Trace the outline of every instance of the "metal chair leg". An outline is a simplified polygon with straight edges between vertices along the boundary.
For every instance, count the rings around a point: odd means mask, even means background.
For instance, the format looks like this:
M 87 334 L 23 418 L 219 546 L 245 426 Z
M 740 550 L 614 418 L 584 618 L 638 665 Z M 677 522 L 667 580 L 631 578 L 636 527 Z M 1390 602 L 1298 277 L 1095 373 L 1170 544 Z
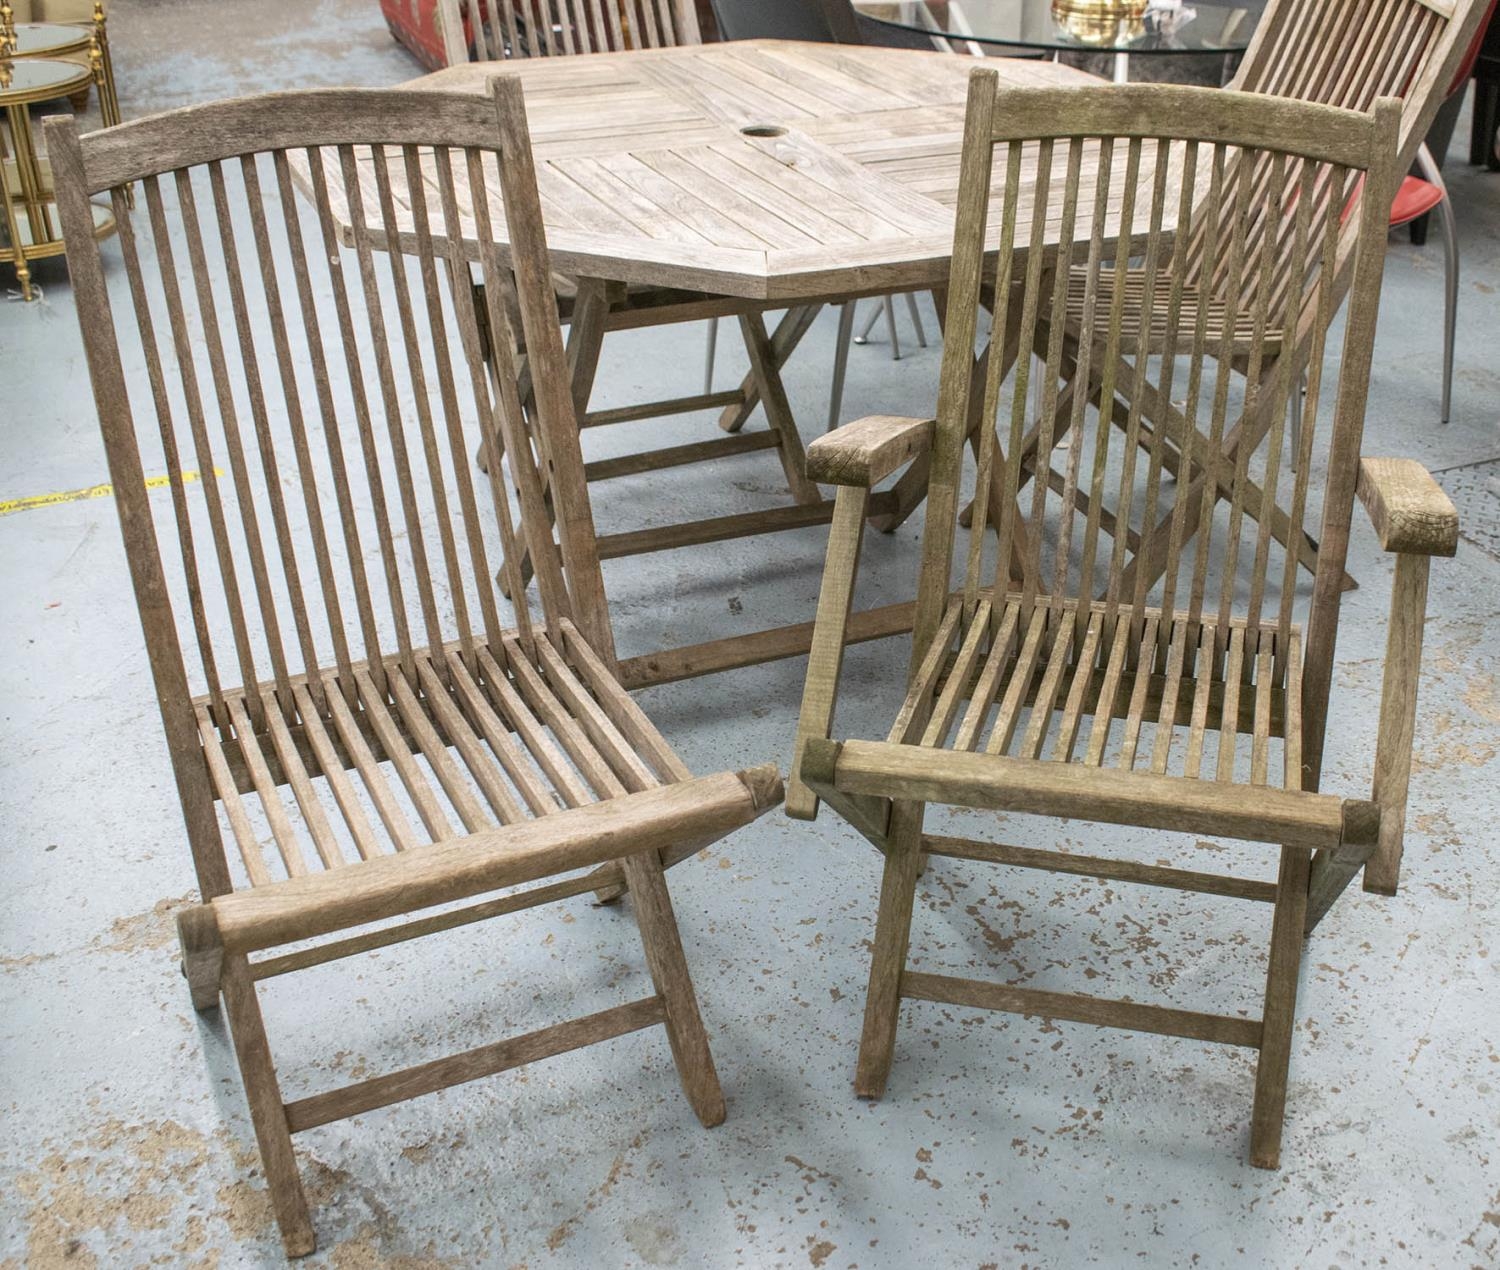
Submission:
M 704 393 L 712 393 L 716 354 L 719 318 L 710 318 L 708 324 L 706 350 L 706 361 L 704 383 Z
M 1460 263 L 1456 227 L 1450 200 L 1446 196 L 1436 209 L 1443 240 L 1445 260 L 1445 297 L 1443 374 L 1441 408 L 1441 422 L 1446 425 L 1450 421 L 1455 352 L 1455 344 L 1459 288 Z
M 867 343 L 870 334 L 874 326 L 879 319 L 881 311 L 881 307 L 878 303 L 874 308 L 865 324 L 854 337 L 853 342 L 859 345 L 863 345 Z
M 1445 264 L 1445 297 L 1443 371 L 1441 409 L 1441 422 L 1446 425 L 1450 420 L 1457 310 L 1459 292 L 1460 264 L 1456 226 L 1450 197 L 1437 164 L 1425 143 L 1418 149 L 1416 165 L 1422 178 L 1438 188 L 1443 196 L 1435 209 L 1443 241 Z
M 901 355 L 893 297 L 889 293 L 882 298 L 882 305 L 885 315 L 892 348 L 892 360 L 900 360 Z
M 850 346 L 852 341 L 855 314 L 857 302 L 850 300 L 841 305 L 830 394 L 828 430 L 836 429 L 840 418 Z
M 906 297 L 909 314 L 913 324 L 919 347 L 924 348 L 928 347 L 925 331 L 923 326 L 915 293 L 907 292 Z

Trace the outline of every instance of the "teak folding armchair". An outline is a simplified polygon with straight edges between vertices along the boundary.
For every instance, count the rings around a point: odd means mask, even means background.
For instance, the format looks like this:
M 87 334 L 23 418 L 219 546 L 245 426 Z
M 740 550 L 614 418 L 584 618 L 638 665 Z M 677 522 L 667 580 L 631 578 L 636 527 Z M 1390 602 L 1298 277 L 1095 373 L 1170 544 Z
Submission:
M 1271 0 L 1231 88 L 1285 100 L 1296 100 L 1367 111 L 1381 95 L 1401 98 L 1397 167 L 1409 167 L 1480 26 L 1487 0 Z M 1081 269 L 1071 279 L 1063 357 L 1055 363 L 1056 389 L 1044 381 L 1037 386 L 1053 408 L 1052 434 L 1059 437 L 1069 426 L 1085 384 L 1092 400 L 1109 384 L 1116 395 L 1111 407 L 1121 428 L 1137 415 L 1146 421 L 1141 435 L 1167 434 L 1165 460 L 1173 474 L 1184 461 L 1185 425 L 1166 364 L 1140 380 L 1133 374 L 1133 350 L 1106 366 L 1101 351 L 1090 347 L 1092 330 L 1122 305 L 1125 323 L 1134 323 L 1145 300 L 1139 268 L 1124 268 L 1117 275 L 1106 272 L 1091 291 Z M 1283 331 L 1276 318 L 1274 314 L 1258 337 L 1261 353 L 1252 363 L 1259 380 L 1236 393 L 1237 417 L 1226 425 L 1224 443 L 1230 462 L 1240 450 L 1255 451 L 1269 437 L 1275 393 L 1269 390 L 1285 359 L 1304 366 L 1310 354 L 1302 332 Z M 1182 258 L 1188 273 L 1182 302 L 1188 312 L 1205 303 L 1210 338 L 1228 325 L 1234 327 L 1222 353 L 1241 377 L 1252 370 L 1248 344 L 1255 317 L 1223 292 L 1223 279 L 1205 275 L 1194 250 Z M 1165 523 L 1147 529 L 1131 546 L 1130 570 L 1142 569 L 1153 582 L 1166 564 L 1166 545 L 1173 528 Z M 1270 519 L 1277 542 L 1285 544 L 1290 531 L 1287 510 L 1252 487 L 1244 491 L 1246 516 Z M 1253 264 L 1285 279 L 1293 226 L 1285 220 L 1276 247 Z M 1040 468 L 1055 484 L 1061 479 L 1035 447 L 1042 428 L 1034 426 L 1023 446 L 1024 481 Z M 1159 286 L 1151 298 L 1153 326 L 1159 330 L 1168 322 L 1169 288 Z M 1307 571 L 1317 568 L 1316 535 L 1304 531 L 1296 545 Z M 1269 159 L 1253 170 L 1240 165 L 1228 178 L 1261 184 L 1270 178 Z M 1034 356 L 1045 362 L 1051 335 L 1046 323 L 1038 325 Z M 1182 474 L 1199 491 L 1205 476 L 1200 469 Z M 1201 207 L 1195 217 L 1195 233 L 1209 232 Z M 1162 352 L 1154 336 L 1147 346 L 1153 357 Z
M 474 311 L 471 272 L 495 298 L 504 265 L 489 231 L 504 214 L 539 415 L 555 422 L 570 411 L 520 88 L 497 78 L 489 96 L 347 90 L 283 94 L 195 107 L 79 138 L 70 119 L 47 124 L 79 313 L 139 609 L 202 899 L 178 920 L 193 1004 L 204 1011 L 223 998 L 276 1215 L 289 1254 L 307 1254 L 315 1243 L 290 1134 L 655 1024 L 664 1024 L 688 1100 L 706 1126 L 723 1119 L 724 1106 L 663 877 L 663 857 L 679 858 L 755 818 L 780 798 L 774 767 L 694 778 L 620 686 L 588 635 L 598 619 L 561 580 L 570 540 L 535 531 L 541 618 L 517 605 L 514 628 L 504 628 L 491 566 L 509 526 L 497 477 L 479 483 L 466 456 L 481 436 L 507 452 L 529 523 L 541 513 L 542 487 L 520 420 L 515 369 L 500 338 L 491 376 L 480 353 L 480 321 L 506 332 L 505 307 Z M 654 991 L 628 1004 L 327 1092 L 284 1101 L 259 1011 L 255 981 L 502 913 L 622 885 L 630 894 Z M 103 193 L 115 202 L 128 289 L 113 299 L 91 225 L 89 198 Z M 347 200 L 355 224 L 351 249 L 337 243 L 331 198 Z M 428 195 L 397 207 L 389 191 L 397 168 Z M 505 207 L 469 197 L 498 166 Z M 172 479 L 165 498 L 148 494 L 142 472 L 164 464 Z M 454 909 L 453 902 L 544 879 L 545 884 Z M 122 189 L 139 182 L 145 215 L 130 217 Z M 140 367 L 147 390 L 130 393 L 125 365 Z M 301 164 L 312 198 L 300 198 L 292 172 Z
M 1454 508 L 1416 463 L 1359 459 L 1400 106 L 1386 98 L 1368 115 L 1232 92 L 1158 86 L 997 93 L 992 71 L 971 78 L 938 419 L 870 418 L 838 430 L 809 447 L 812 472 L 840 486 L 786 807 L 792 816 L 813 817 L 820 796 L 886 854 L 856 1089 L 873 1098 L 887 1086 L 901 999 L 935 1001 L 1173 1034 L 1258 1048 L 1251 1161 L 1277 1166 L 1302 938 L 1367 860 L 1367 886 L 1394 890 L 1406 798 L 1428 562 L 1456 547 Z M 1205 892 L 1272 905 L 1270 960 L 1262 1017 L 1194 1012 L 908 970 L 907 955 L 916 884 L 923 853 Z M 1066 435 L 1061 488 L 1019 482 L 1028 418 L 1029 358 L 1007 379 L 994 358 L 976 382 L 972 356 L 989 254 L 998 248 L 993 327 L 1026 347 L 1044 319 L 1059 336 L 1074 279 L 1094 291 L 1136 257 L 1145 297 L 1166 296 L 1166 322 L 1155 332 L 1118 302 L 1092 333 L 1106 367 L 1157 337 L 1180 364 L 1189 430 L 1182 458 L 1211 474 L 1205 486 L 1170 479 L 1168 444 L 1133 411 L 1122 429 L 1107 410 L 1076 419 Z M 886 740 L 830 740 L 848 603 L 869 487 L 926 452 L 932 468 L 908 692 Z M 1374 792 L 1368 799 L 1318 792 L 1345 552 L 1357 481 L 1386 547 L 1398 553 Z M 929 802 L 1269 843 L 1280 856 L 1276 883 L 934 834 L 923 828 Z M 1231 340 L 1242 338 L 1253 384 L 1272 323 L 1306 340 L 1310 375 L 1295 469 L 1283 460 L 1291 364 L 1264 387 L 1273 396 L 1270 445 L 1226 456 Z M 1245 511 L 1256 488 L 1284 497 L 1293 531 L 1320 520 L 1323 548 L 1309 595 L 1296 558 Z M 1192 250 L 1251 321 L 1243 336 L 1185 301 L 1183 255 Z M 1162 519 L 1173 527 L 1160 580 L 1126 570 L 1128 540 Z M 1355 261 L 1338 370 L 1323 371 L 1343 260 Z M 976 531 L 955 551 L 960 490 L 992 490 L 974 500 Z M 1347 252 L 1339 245 L 1344 208 L 1361 181 L 1367 189 Z M 1288 225 L 1291 247 L 1281 281 L 1261 266 Z M 979 422 L 973 486 L 965 483 L 966 439 Z M 1270 179 L 1253 185 L 1231 175 L 1265 161 Z M 1051 455 L 1056 440 L 1044 411 L 1038 452 Z M 1064 342 L 1053 339 L 1046 371 L 1055 375 Z M 1320 499 L 1310 473 L 1327 471 Z

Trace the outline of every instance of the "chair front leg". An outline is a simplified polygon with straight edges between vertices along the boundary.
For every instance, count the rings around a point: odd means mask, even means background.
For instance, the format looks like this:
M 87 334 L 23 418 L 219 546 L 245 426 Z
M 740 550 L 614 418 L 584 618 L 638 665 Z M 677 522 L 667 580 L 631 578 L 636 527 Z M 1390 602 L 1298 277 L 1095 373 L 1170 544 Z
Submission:
M 653 852 L 623 858 L 621 865 L 634 908 L 649 972 L 665 1008 L 665 1025 L 681 1084 L 697 1117 L 706 1128 L 722 1123 L 726 1115 L 725 1103 L 696 998 L 659 856 Z
M 855 1083 L 857 1096 L 876 1100 L 884 1094 L 891 1066 L 900 1005 L 900 988 L 907 957 L 916 886 L 921 869 L 921 843 L 925 803 L 900 801 L 892 809 L 890 836 L 885 858 L 873 954 Z
M 818 799 L 799 774 L 808 738 L 829 738 L 833 718 L 870 493 L 865 487 L 842 486 L 837 489 L 823 573 L 785 803 L 787 815 L 808 821 L 817 817 Z
M 1271 945 L 1256 1076 L 1251 1135 L 1251 1164 L 1260 1169 L 1279 1169 L 1293 1028 L 1304 935 L 1311 853 L 1304 848 L 1282 848 L 1271 936 Z
M 222 989 L 231 1034 L 273 1208 L 288 1258 L 306 1256 L 315 1250 L 316 1240 L 295 1158 L 286 1113 L 248 962 L 242 953 L 224 957 Z

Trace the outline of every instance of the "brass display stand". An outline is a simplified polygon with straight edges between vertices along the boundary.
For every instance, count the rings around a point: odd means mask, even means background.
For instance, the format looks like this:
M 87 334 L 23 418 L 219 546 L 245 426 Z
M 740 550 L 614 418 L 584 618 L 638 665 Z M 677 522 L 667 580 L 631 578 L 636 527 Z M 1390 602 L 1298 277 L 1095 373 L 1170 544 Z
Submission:
M 90 69 L 98 95 L 102 121 L 107 128 L 121 121 L 103 3 L 96 0 L 91 21 L 84 23 L 45 22 L 16 24 L 10 19 L 10 5 L 0 3 L 0 40 L 6 39 L 9 31 L 10 53 L 11 58 L 43 58 L 76 61 Z M 72 96 L 74 106 L 81 110 L 86 103 L 88 88 L 85 84 Z
M 88 26 L 53 23 L 14 24 L 9 3 L 0 2 L 0 104 L 5 116 L 0 128 L 0 200 L 5 211 L 0 223 L 0 260 L 13 264 L 23 300 L 34 298 L 29 261 L 61 254 L 64 246 L 54 199 L 50 166 L 36 148 L 30 108 L 37 103 L 68 98 L 76 104 L 85 99 L 91 86 L 97 89 L 102 119 L 106 127 L 119 123 L 120 117 L 102 4 L 95 3 L 94 19 Z M 105 237 L 115 229 L 114 216 L 107 206 L 95 205 L 95 237 Z

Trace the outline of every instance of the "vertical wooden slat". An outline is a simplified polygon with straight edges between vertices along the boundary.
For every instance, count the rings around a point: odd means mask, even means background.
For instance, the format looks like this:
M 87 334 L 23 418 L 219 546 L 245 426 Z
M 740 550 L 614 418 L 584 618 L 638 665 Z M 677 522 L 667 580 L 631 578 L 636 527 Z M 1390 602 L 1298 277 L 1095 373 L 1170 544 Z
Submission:
M 1173 611 L 1185 537 L 1190 530 L 1187 522 L 1188 494 L 1193 488 L 1190 479 L 1194 469 L 1204 356 L 1206 351 L 1208 306 L 1206 297 L 1200 289 L 1189 350 L 1189 373 L 1183 414 L 1184 431 L 1178 491 L 1170 515 L 1161 604 L 1162 612 L 1169 615 Z M 1215 145 L 1212 150 L 1209 187 L 1200 220 L 1196 220 L 1195 231 L 1199 225 L 1210 256 L 1215 255 L 1222 236 L 1221 214 L 1224 180 L 1225 146 Z M 1211 448 L 1208 453 L 1195 460 L 1204 469 L 1219 459 Z
M 348 284 L 331 208 L 322 151 L 309 149 L 306 154 L 343 356 L 341 367 L 347 376 L 354 417 L 388 593 L 389 608 L 398 646 L 409 659 L 410 647 L 405 607 L 395 566 L 394 549 L 378 460 L 372 445 L 372 422 L 359 344 L 356 339 Z M 386 681 L 381 635 L 375 614 L 373 594 L 364 568 L 364 553 L 338 421 L 339 417 L 311 296 L 303 289 L 304 321 L 308 327 L 325 441 L 333 471 L 344 533 L 347 565 L 355 589 L 369 672 L 382 692 Z M 363 206 L 356 183 L 353 192 L 345 189 L 352 213 L 362 224 Z M 292 193 L 280 168 L 283 205 L 288 206 Z M 345 156 L 339 153 L 336 160 L 343 184 L 348 184 Z M 352 702 L 356 691 L 352 675 L 342 686 Z M 295 221 L 288 215 L 289 228 Z
M 1045 137 L 1039 144 L 1036 157 L 1036 176 L 1017 339 L 1018 354 L 1013 381 L 1009 434 L 1003 466 L 995 591 L 1003 594 L 1014 556 L 1019 556 L 1022 570 L 1022 608 L 1029 606 L 1037 590 L 1037 572 L 1040 566 L 1040 532 L 1029 536 L 1021 519 L 1019 498 L 1021 460 L 1030 390 L 1032 359 L 1041 315 L 1044 272 L 1047 262 L 1045 245 L 1050 209 L 1054 141 Z M 1038 469 L 1050 456 L 1038 454 Z M 1030 549 L 1022 545 L 1028 536 L 1033 544 Z M 976 506 L 975 525 L 982 523 Z M 976 492 L 976 498 L 983 498 L 983 490 Z
M 1042 568 L 1040 527 L 1046 523 L 1046 503 L 1058 405 L 1063 352 L 1067 332 L 1066 309 L 1072 270 L 1068 247 L 1074 240 L 1085 139 L 1070 138 L 1067 147 L 1067 163 L 1057 240 L 1060 248 L 1052 273 L 1052 297 L 1047 319 L 1048 338 L 1043 367 L 1043 380 L 1037 442 L 1033 454 L 1034 471 L 1030 522 L 1036 529 L 1038 560 L 1034 583 L 1040 585 Z M 1065 570 L 1073 512 L 1076 467 L 1070 459 L 1058 515 L 1060 537 L 1053 572 L 1054 580 Z M 1060 599 L 1064 591 L 1054 582 L 1052 597 Z M 1012 464 L 1021 462 L 1021 452 L 1012 452 Z M 1023 602 L 1029 598 L 1023 581 Z
M 1226 314 L 1222 322 L 1215 356 L 1216 370 L 1207 444 L 1204 448 L 1203 463 L 1207 472 L 1196 517 L 1196 548 L 1188 608 L 1190 621 L 1195 631 L 1202 618 L 1213 537 L 1213 512 L 1219 496 L 1219 478 L 1225 464 L 1231 458 L 1225 454 L 1225 429 L 1230 383 L 1233 373 L 1233 347 L 1235 324 L 1233 314 Z M 1249 202 L 1248 182 L 1240 181 L 1234 190 L 1229 217 L 1229 250 L 1225 271 L 1228 294 L 1239 295 L 1243 283 Z M 1208 296 L 1200 295 L 1200 307 L 1207 308 Z
M 288 599 L 302 655 L 302 672 L 313 675 L 319 663 L 295 546 L 288 519 L 275 443 L 266 405 L 265 393 L 222 164 L 215 162 L 208 165 L 209 178 L 240 356 L 239 366 L 249 403 L 261 466 L 266 501 L 269 506 Z M 281 708 L 290 712 L 295 708 L 284 680 L 278 679 L 278 689 L 283 692 Z M 273 338 L 280 344 L 285 342 L 285 332 L 279 329 L 280 311 L 273 310 Z M 259 188 L 247 182 L 245 189 L 247 202 L 259 204 Z M 258 235 L 252 240 L 257 255 L 263 258 L 270 249 Z M 251 215 L 252 225 L 264 225 L 256 205 Z M 246 533 L 259 533 L 252 517 Z M 253 172 L 253 156 L 248 164 Z
M 520 419 L 522 411 L 513 335 L 506 320 L 493 321 L 501 309 L 496 292 L 510 280 L 489 270 L 490 258 L 481 258 L 481 287 L 475 291 L 468 261 L 462 250 L 463 227 L 453 167 L 460 163 L 468 199 L 467 216 L 476 234 L 481 220 L 477 207 L 490 197 L 483 181 L 473 183 L 469 153 L 444 150 L 438 160 L 437 171 L 451 293 L 458 324 L 475 416 L 492 459 L 488 466 L 489 509 L 499 527 L 503 561 L 517 625 L 524 638 L 531 638 L 531 616 L 501 468 L 510 441 L 502 435 L 501 418 Z M 470 476 L 455 450 L 454 462 L 471 537 L 471 556 L 477 571 L 475 579 L 489 647 L 499 648 L 500 624 Z M 486 299 L 489 343 L 486 348 L 480 334 L 476 294 Z M 458 420 L 450 420 L 453 446 L 464 445 Z M 485 363 L 493 368 L 493 397 Z M 519 454 L 510 459 L 513 467 L 527 457 Z
M 1115 259 L 1112 271 L 1114 281 L 1104 349 L 1093 467 L 1080 572 L 1080 595 L 1091 594 L 1096 586 L 1094 574 L 1110 439 L 1114 429 L 1111 406 L 1114 401 L 1126 292 L 1125 282 L 1131 249 L 1135 202 L 1139 177 L 1141 143 L 1139 138 L 1131 138 L 1128 144 L 1120 203 Z M 1101 150 L 1100 183 L 1113 181 L 1112 142 L 1104 142 L 1112 150 L 1108 156 Z M 1076 617 L 1077 634 L 1081 639 L 1087 615 L 1081 606 Z M 1133 472 L 1134 455 L 1127 446 L 1127 462 Z M 1117 536 L 1124 536 L 1125 525 L 1118 528 Z
M 1116 619 L 1133 501 L 1137 456 L 1141 443 L 1141 399 L 1145 388 L 1160 275 L 1163 224 L 1167 205 L 1170 144 L 1159 140 L 1152 145 L 1152 169 L 1147 241 L 1143 264 L 1139 315 L 1133 337 L 1136 349 L 1116 502 L 1117 531 L 1113 535 L 1113 545 L 1106 594 L 1106 622 L 1111 629 Z M 1149 530 L 1153 523 L 1155 490 L 1151 486 L 1153 474 L 1148 465 L 1148 501 L 1142 527 Z M 1159 479 L 1161 440 L 1156 441 L 1148 460 L 1156 462 L 1155 476 Z M 1120 274 L 1116 272 L 1116 288 L 1122 286 Z
M 973 613 L 980 584 L 984 546 L 987 500 L 983 493 L 991 488 L 996 447 L 996 415 L 1005 360 L 999 351 L 1007 341 L 1011 318 L 1012 280 L 1015 252 L 1016 217 L 1008 217 L 1002 221 L 990 334 L 985 363 L 984 387 L 979 424 L 980 436 L 975 485 L 976 493 L 965 577 L 964 608 L 966 617 Z M 1003 191 L 1004 205 L 1011 206 L 1019 195 L 1023 146 L 1013 142 L 1007 150 Z M 948 374 L 948 360 L 945 352 L 944 375 Z M 972 303 L 979 303 L 977 285 Z M 1011 461 L 1020 462 L 1020 456 L 1012 454 Z
M 229 363 L 225 357 L 215 286 L 207 256 L 191 172 L 180 168 L 175 174 L 179 221 L 186 239 L 189 268 L 199 309 L 199 334 L 208 360 L 239 513 L 239 531 L 247 551 L 259 620 L 283 709 L 291 707 L 290 677 L 281 634 L 278 598 L 272 585 L 257 508 L 260 500 L 253 486 L 241 433 Z M 259 680 L 247 639 L 246 686 Z M 263 703 L 256 697 L 249 708 L 259 727 L 263 716 Z M 249 626 L 245 612 L 230 613 L 237 629 Z M 234 552 L 227 533 L 223 551 L 227 558 Z M 207 418 L 200 423 L 207 438 Z
M 158 177 L 149 177 L 143 184 L 163 295 L 168 312 L 172 343 L 209 517 L 217 562 L 230 618 L 232 635 L 243 683 L 252 685 L 258 678 L 245 617 L 212 444 L 208 435 L 195 363 L 193 342 L 187 327 L 181 293 Z M 259 711 L 258 703 L 250 708 Z
M 432 418 L 424 368 L 418 343 L 411 301 L 407 258 L 402 254 L 383 254 L 405 358 L 399 357 L 382 295 L 388 290 L 380 283 L 368 235 L 362 235 L 356 222 L 356 249 L 364 291 L 366 319 L 384 404 L 386 431 L 395 465 L 394 481 L 400 502 L 408 551 L 402 553 L 410 569 L 428 639 L 429 655 L 441 655 L 443 636 L 431 574 L 423 511 L 417 500 L 418 489 L 408 445 L 405 411 L 397 378 L 397 366 L 404 368 L 417 418 L 417 427 L 425 457 L 432 458 Z M 373 171 L 381 229 L 386 243 L 399 241 L 386 146 L 370 146 L 367 151 Z M 451 528 L 438 474 L 429 473 L 432 493 L 441 500 L 437 527 L 445 556 L 451 557 Z M 409 684 L 417 681 L 415 658 L 403 658 Z M 420 184 L 412 197 L 412 217 L 425 200 Z M 352 151 L 345 167 L 346 182 L 355 175 Z
M 1245 416 L 1254 417 L 1262 405 L 1262 370 L 1270 302 L 1271 280 L 1285 195 L 1283 181 L 1285 165 L 1282 155 L 1273 153 L 1269 167 L 1271 175 L 1269 220 L 1261 239 L 1258 259 L 1247 260 L 1253 297 L 1250 305 L 1252 342 L 1245 370 Z M 1218 650 L 1222 650 L 1237 590 L 1246 489 L 1253 446 L 1243 442 L 1237 447 L 1221 573 L 1219 619 L 1215 632 Z M 1284 402 L 1273 408 L 1272 439 L 1267 451 L 1269 465 L 1265 487 L 1267 499 L 1276 499 L 1276 476 L 1286 411 Z M 1236 316 L 1227 314 L 1224 320 L 1231 344 Z M 1272 518 L 1268 507 L 1262 519 L 1268 532 Z
M 112 201 L 136 320 L 139 329 L 149 385 L 167 466 L 179 557 L 182 561 L 187 599 L 213 716 L 223 726 L 228 726 L 213 640 L 204 603 L 197 551 L 182 475 L 182 460 L 171 402 L 167 392 L 156 331 L 136 242 L 134 224 L 122 191 L 112 191 Z
M 288 332 L 288 314 L 282 300 L 276 248 L 271 239 L 256 156 L 241 158 L 241 173 L 250 208 L 250 219 L 282 392 L 282 406 L 291 436 L 308 536 L 312 544 L 322 598 L 324 616 L 341 680 L 350 674 L 351 660 L 344 620 L 302 402 L 302 396 Z M 305 248 L 284 150 L 272 154 L 272 166 L 280 200 L 281 226 L 295 277 L 310 281 Z M 326 399 L 327 381 L 317 373 L 324 358 L 309 285 L 296 288 L 302 301 L 303 343 L 313 365 L 314 391 Z M 310 674 L 308 690 L 319 711 L 325 709 L 323 677 Z M 323 418 L 332 418 L 331 401 Z
M 1187 142 L 1182 145 L 1181 177 L 1176 224 L 1189 226 L 1189 233 L 1178 232 L 1174 240 L 1171 259 L 1168 266 L 1170 279 L 1165 320 L 1165 333 L 1160 360 L 1160 399 L 1170 404 L 1173 400 L 1173 387 L 1178 357 L 1182 308 L 1187 276 L 1187 263 L 1193 217 L 1192 203 L 1196 186 L 1199 149 L 1197 142 Z M 1153 535 L 1156 528 L 1165 446 L 1159 437 L 1151 448 L 1142 518 L 1143 533 Z M 1143 612 L 1152 581 L 1148 560 L 1147 567 L 1137 567 L 1133 588 L 1132 638 L 1138 637 L 1144 621 Z M 1176 570 L 1169 557 L 1163 580 L 1162 610 L 1170 613 L 1173 604 Z M 1185 428 L 1180 469 L 1185 477 L 1191 470 L 1191 428 Z M 1142 551 L 1150 551 L 1150 538 L 1143 538 Z M 1176 505 L 1167 520 L 1176 524 Z

